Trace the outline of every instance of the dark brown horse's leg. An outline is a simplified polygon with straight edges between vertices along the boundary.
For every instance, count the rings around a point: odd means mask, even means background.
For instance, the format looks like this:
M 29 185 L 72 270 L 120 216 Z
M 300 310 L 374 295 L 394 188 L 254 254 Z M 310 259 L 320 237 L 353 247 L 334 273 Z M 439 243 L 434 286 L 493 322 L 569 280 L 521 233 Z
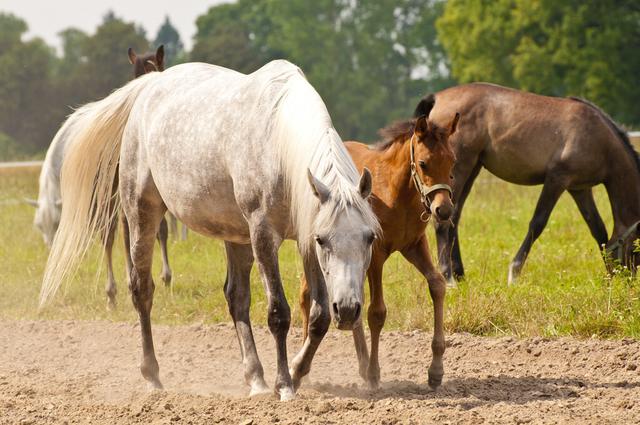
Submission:
M 310 291 L 309 285 L 304 274 L 303 275 L 300 280 L 299 304 L 301 309 L 302 318 L 303 340 L 303 344 L 306 340 L 308 335 L 308 330 L 310 310 L 311 306 Z
M 532 245 L 542 232 L 548 221 L 550 215 L 561 194 L 565 190 L 566 186 L 555 180 L 547 178 L 545 182 L 532 219 L 529 224 L 529 230 L 518 252 L 512 261 L 509 268 L 508 284 L 513 284 L 520 274 Z
M 454 173 L 455 177 L 453 186 L 454 198 L 454 212 L 451 218 L 451 223 L 435 223 L 438 252 L 439 265 L 443 275 L 450 282 L 451 286 L 455 286 L 455 280 L 464 277 L 464 269 L 460 251 L 458 235 L 458 226 L 464 204 L 479 173 L 482 167 L 481 163 L 474 160 L 474 167 L 468 170 L 461 170 Z
M 251 245 L 240 245 L 229 242 L 225 242 L 227 257 L 227 275 L 224 287 L 225 297 L 227 301 L 229 310 L 233 320 L 241 350 L 245 381 L 251 387 L 250 396 L 269 391 L 268 387 L 264 379 L 263 369 L 258 356 L 252 331 L 249 313 L 251 301 L 250 282 L 250 274 L 253 263 L 253 255 Z
M 104 236 L 103 244 L 105 255 L 105 260 L 107 268 L 107 282 L 105 287 L 105 291 L 107 296 L 107 309 L 113 309 L 116 305 L 117 288 L 113 271 L 112 256 L 113 247 L 118 219 L 117 215 L 115 215 L 112 220 Z
M 579 190 L 569 190 L 570 193 L 577 205 L 583 217 L 589 228 L 592 235 L 598 244 L 599 249 L 602 250 L 608 239 L 606 227 L 597 209 L 593 196 L 592 189 Z
M 169 264 L 168 255 L 167 243 L 169 234 L 167 221 L 165 217 L 163 217 L 160 223 L 159 229 L 157 235 L 157 239 L 159 243 L 161 249 L 162 259 L 162 271 L 161 278 L 165 284 L 165 286 L 170 286 L 172 278 L 172 274 L 171 269 Z
M 401 251 L 404 257 L 420 271 L 424 275 L 427 280 L 431 297 L 433 301 L 434 315 L 434 333 L 432 341 L 432 349 L 433 357 L 428 373 L 428 382 L 431 387 L 436 387 L 441 384 L 444 372 L 443 361 L 443 356 L 445 349 L 444 326 L 444 301 L 446 289 L 446 282 L 442 274 L 438 271 L 434 265 L 429 252 L 426 236 L 422 236 L 420 240 L 415 244 L 408 247 Z
M 154 388 L 161 389 L 162 385 L 159 378 L 159 368 L 155 353 L 152 335 L 150 313 L 152 308 L 155 285 L 152 278 L 151 269 L 155 236 L 158 230 L 159 224 L 164 214 L 165 210 L 163 205 L 156 205 L 143 201 L 144 197 L 140 196 L 125 208 L 129 230 L 132 267 L 130 279 L 130 290 L 134 307 L 138 311 L 141 328 L 143 356 L 140 369 L 143 376 Z
M 380 383 L 379 348 L 379 344 L 380 334 L 385 322 L 387 310 L 384 300 L 382 281 L 383 267 L 388 255 L 382 253 L 378 250 L 374 250 L 370 266 L 367 273 L 369 283 L 371 300 L 368 310 L 368 322 L 371 334 L 371 351 L 367 373 L 367 380 L 370 388 L 374 389 L 379 387 Z

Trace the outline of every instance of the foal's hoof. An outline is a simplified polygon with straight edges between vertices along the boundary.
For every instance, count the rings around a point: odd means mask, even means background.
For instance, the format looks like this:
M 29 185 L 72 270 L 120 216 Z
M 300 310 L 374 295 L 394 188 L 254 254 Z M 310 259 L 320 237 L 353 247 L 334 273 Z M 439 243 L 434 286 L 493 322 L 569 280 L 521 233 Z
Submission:
M 109 298 L 107 301 L 106 307 L 107 311 L 112 311 L 116 310 L 117 305 L 115 299 L 116 298 Z
M 448 278 L 446 284 L 447 289 L 456 289 L 458 288 L 458 284 L 457 280 L 453 277 Z
M 284 387 L 279 390 L 280 401 L 287 401 L 295 399 L 295 391 L 290 387 Z

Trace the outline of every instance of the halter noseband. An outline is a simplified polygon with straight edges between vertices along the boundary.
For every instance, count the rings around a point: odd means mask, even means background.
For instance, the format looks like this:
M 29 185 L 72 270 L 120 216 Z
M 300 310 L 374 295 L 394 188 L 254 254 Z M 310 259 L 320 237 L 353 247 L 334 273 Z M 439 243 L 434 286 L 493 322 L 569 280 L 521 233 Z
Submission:
M 420 216 L 421 221 L 425 222 L 425 223 L 429 221 L 431 214 L 430 206 L 431 202 L 429 195 L 437 191 L 442 190 L 447 190 L 452 198 L 452 190 L 450 186 L 446 184 L 437 184 L 430 186 L 425 185 L 418 175 L 414 157 L 414 144 L 415 132 L 410 139 L 410 162 L 411 176 L 417 191 L 421 197 L 421 201 L 425 209 L 425 210 Z
M 606 248 L 606 252 L 609 254 L 613 254 L 620 262 L 624 261 L 624 246 L 627 241 L 632 234 L 637 231 L 637 230 L 640 225 L 640 221 L 637 221 L 628 228 L 611 246 Z

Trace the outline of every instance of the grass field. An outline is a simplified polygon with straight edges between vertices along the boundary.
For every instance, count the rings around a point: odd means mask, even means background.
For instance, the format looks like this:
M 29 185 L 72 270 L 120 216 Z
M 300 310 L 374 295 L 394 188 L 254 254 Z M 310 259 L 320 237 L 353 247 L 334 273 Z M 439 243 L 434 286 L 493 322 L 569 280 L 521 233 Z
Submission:
M 471 193 L 460 228 L 461 241 L 467 276 L 457 289 L 448 290 L 446 304 L 446 332 L 468 332 L 481 335 L 553 336 L 562 335 L 609 337 L 640 337 L 640 284 L 624 274 L 608 277 L 596 246 L 570 197 L 564 194 L 553 213 L 546 229 L 533 248 L 518 285 L 506 287 L 508 265 L 525 235 L 540 188 L 509 185 L 483 172 Z M 120 240 L 114 256 L 119 288 L 118 309 L 107 312 L 104 291 L 104 273 L 100 274 L 100 253 L 97 247 L 73 280 L 64 285 L 52 304 L 41 312 L 36 309 L 41 277 L 48 253 L 37 230 L 32 226 L 33 208 L 17 201 L 23 197 L 37 197 L 37 169 L 11 169 L 0 171 L 0 318 L 104 319 L 117 321 L 137 319 L 129 298 L 124 273 L 124 263 Z M 217 322 L 230 320 L 222 290 L 225 274 L 225 258 L 222 242 L 190 233 L 188 242 L 171 242 L 169 249 L 175 285 L 167 290 L 158 277 L 160 263 L 157 251 L 154 264 L 156 288 L 153 318 L 155 323 Z M 400 255 L 394 255 L 387 263 L 384 276 L 385 296 L 388 308 L 387 328 L 404 329 L 431 329 L 432 307 L 425 281 Z M 297 294 L 302 267 L 293 243 L 287 242 L 280 251 L 281 268 L 294 323 L 300 325 Z M 255 323 L 265 324 L 266 310 L 264 291 L 254 268 L 252 276 L 252 318 Z M 610 230 L 611 214 L 604 188 L 598 187 L 596 191 L 597 204 Z M 433 230 L 429 227 L 428 232 L 434 248 Z

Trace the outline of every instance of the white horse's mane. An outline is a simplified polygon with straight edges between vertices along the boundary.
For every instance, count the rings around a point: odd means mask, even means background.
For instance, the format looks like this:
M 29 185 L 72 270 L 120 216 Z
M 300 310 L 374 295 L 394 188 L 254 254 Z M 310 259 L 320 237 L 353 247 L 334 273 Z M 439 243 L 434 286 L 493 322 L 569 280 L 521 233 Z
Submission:
M 346 210 L 350 207 L 360 212 L 366 224 L 370 226 L 374 232 L 379 233 L 379 224 L 368 203 L 359 193 L 358 188 L 360 176 L 339 135 L 333 127 L 329 114 L 324 103 L 319 95 L 309 83 L 299 68 L 285 61 L 278 61 L 282 72 L 273 76 L 269 83 L 281 83 L 281 89 L 278 96 L 272 98 L 274 119 L 270 134 L 285 173 L 290 196 L 292 220 L 296 230 L 299 247 L 302 253 L 308 253 L 314 239 L 312 232 L 315 227 L 319 232 L 332 230 L 338 212 Z M 319 180 L 329 188 L 334 208 L 325 210 L 323 214 L 319 214 L 319 200 L 313 195 L 308 179 L 307 168 Z

